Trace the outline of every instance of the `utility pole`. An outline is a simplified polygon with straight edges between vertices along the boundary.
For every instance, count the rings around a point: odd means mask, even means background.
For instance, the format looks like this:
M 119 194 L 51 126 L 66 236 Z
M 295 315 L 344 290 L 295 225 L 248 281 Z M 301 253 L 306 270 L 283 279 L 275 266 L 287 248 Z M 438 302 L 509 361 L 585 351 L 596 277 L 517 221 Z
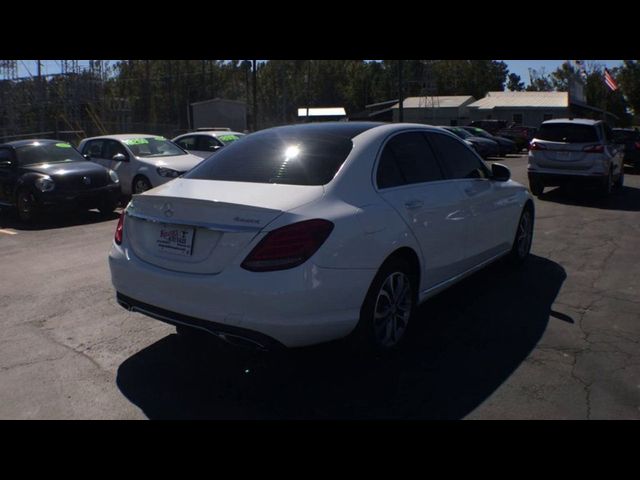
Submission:
M 43 133 L 44 127 L 44 92 L 42 78 L 41 65 L 41 60 L 37 60 L 37 75 L 38 93 L 39 125 L 39 131 Z
M 399 59 L 398 64 L 398 82 L 399 88 L 398 86 L 399 96 L 399 122 L 403 122 L 403 77 L 402 73 L 403 69 L 403 61 Z
M 253 131 L 258 131 L 258 118 L 257 95 L 257 60 L 252 60 L 253 72 L 253 86 L 252 84 L 253 90 Z

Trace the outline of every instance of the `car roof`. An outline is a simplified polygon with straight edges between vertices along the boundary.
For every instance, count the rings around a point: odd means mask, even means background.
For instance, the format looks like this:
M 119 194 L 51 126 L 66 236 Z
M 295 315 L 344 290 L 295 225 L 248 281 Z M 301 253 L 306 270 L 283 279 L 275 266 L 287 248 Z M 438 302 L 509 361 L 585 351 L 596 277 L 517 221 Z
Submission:
M 559 119 L 555 119 L 544 121 L 542 124 L 569 123 L 579 124 L 584 125 L 588 125 L 592 126 L 602 122 L 602 120 L 597 120 L 581 118 L 561 118 Z
M 365 131 L 381 126 L 390 125 L 382 122 L 366 122 L 325 122 L 307 123 L 290 125 L 270 128 L 256 132 L 251 136 L 265 132 L 272 132 L 277 131 L 283 133 L 293 134 L 305 132 L 314 132 L 320 134 L 336 135 L 350 138 L 352 139 Z
M 26 140 L 20 140 L 8 142 L 1 144 L 0 143 L 0 147 L 12 147 L 12 148 L 30 145 L 36 142 L 43 143 L 67 143 L 69 142 L 64 142 L 60 140 L 48 139 L 30 139 Z
M 136 138 L 155 137 L 160 137 L 165 138 L 164 136 L 155 134 L 147 134 L 139 133 L 137 134 L 121 134 L 107 135 L 92 137 L 85 138 L 82 142 L 89 140 L 105 139 L 120 140 L 124 140 Z

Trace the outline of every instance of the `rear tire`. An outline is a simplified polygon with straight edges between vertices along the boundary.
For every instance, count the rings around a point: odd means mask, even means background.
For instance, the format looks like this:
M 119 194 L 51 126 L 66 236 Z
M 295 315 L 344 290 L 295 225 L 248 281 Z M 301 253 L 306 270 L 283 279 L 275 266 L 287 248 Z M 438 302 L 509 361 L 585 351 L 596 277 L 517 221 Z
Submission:
M 544 185 L 541 181 L 536 179 L 537 180 L 530 180 L 529 183 L 530 190 L 533 195 L 537 197 L 541 196 L 543 194 L 544 190 Z
M 530 205 L 526 205 L 520 217 L 514 240 L 512 249 L 509 255 L 509 259 L 512 264 L 516 266 L 519 266 L 525 263 L 529 256 L 533 237 L 534 215 L 533 210 Z
M 397 350 L 402 344 L 406 337 L 406 333 L 417 304 L 418 280 L 406 260 L 398 257 L 391 259 L 384 263 L 376 275 L 367 293 L 361 309 L 360 319 L 353 336 L 359 350 L 366 353 L 384 353 Z
M 619 192 L 622 191 L 624 184 L 624 168 L 622 168 L 618 178 L 615 183 L 614 186 L 615 190 Z

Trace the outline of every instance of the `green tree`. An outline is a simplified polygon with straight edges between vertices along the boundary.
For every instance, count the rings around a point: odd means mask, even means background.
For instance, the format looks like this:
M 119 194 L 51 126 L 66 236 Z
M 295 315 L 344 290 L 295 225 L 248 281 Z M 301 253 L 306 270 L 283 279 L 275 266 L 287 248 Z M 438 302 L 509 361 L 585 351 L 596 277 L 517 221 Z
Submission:
M 511 91 L 523 91 L 525 88 L 525 84 L 521 81 L 521 77 L 518 75 L 514 73 L 510 73 L 508 76 L 507 89 Z

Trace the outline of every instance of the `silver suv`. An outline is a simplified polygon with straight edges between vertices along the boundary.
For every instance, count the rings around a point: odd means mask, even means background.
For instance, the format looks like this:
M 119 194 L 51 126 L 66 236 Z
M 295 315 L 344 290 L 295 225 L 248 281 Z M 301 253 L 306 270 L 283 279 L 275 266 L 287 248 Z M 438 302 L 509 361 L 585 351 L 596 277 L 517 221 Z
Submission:
M 604 194 L 609 194 L 614 189 L 621 189 L 624 181 L 624 172 L 621 146 L 614 142 L 612 129 L 602 121 L 586 119 L 557 119 L 544 122 L 529 145 L 528 164 L 528 172 L 530 191 L 537 196 L 542 194 L 545 186 L 561 186 L 572 183 L 590 184 L 597 187 Z

